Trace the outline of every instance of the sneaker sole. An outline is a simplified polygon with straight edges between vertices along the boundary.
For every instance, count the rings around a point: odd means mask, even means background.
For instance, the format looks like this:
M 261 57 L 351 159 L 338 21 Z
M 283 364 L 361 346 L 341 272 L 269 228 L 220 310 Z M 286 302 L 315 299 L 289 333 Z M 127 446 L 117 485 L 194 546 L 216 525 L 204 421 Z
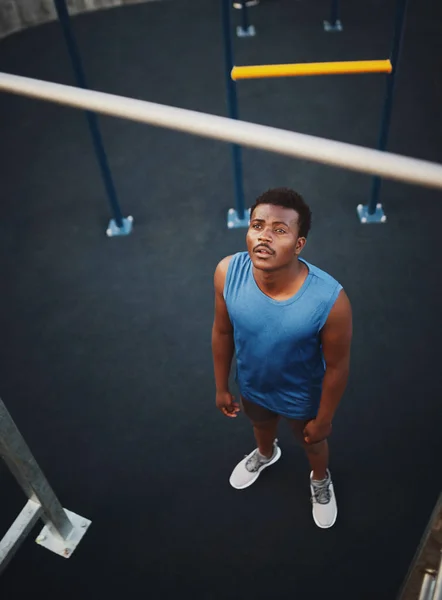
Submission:
M 325 525 L 321 523 L 317 520 L 313 510 L 312 513 L 313 519 L 318 528 L 325 529 L 331 528 L 336 523 L 338 512 L 338 508 L 336 504 L 336 509 L 336 510 L 333 521 L 329 524 Z M 336 503 L 336 499 L 334 489 L 333 482 L 331 485 L 333 497 L 334 497 Z M 310 485 L 311 493 L 313 496 L 313 489 Z
M 314 521 L 318 528 L 325 529 L 327 529 L 333 527 L 336 522 L 337 518 L 338 511 L 336 510 L 335 516 L 333 522 L 329 524 L 325 525 L 318 522 L 315 517 L 313 514 L 313 517 Z
M 245 489 L 254 483 L 258 478 L 262 471 L 276 462 L 280 459 L 282 452 L 278 445 L 276 454 L 274 458 L 264 465 L 261 468 L 255 475 L 253 479 L 251 480 L 246 484 L 242 486 L 237 486 L 233 484 L 231 478 L 229 480 L 230 485 L 235 489 L 236 489 L 240 490 Z

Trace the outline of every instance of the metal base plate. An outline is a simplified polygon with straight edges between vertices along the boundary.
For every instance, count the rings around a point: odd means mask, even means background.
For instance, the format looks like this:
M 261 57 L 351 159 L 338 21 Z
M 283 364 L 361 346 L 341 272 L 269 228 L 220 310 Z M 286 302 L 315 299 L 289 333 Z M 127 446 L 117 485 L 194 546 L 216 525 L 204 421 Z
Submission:
M 378 203 L 375 211 L 372 215 L 368 213 L 368 207 L 361 204 L 357 206 L 357 210 L 361 223 L 384 223 L 388 220 L 382 208 L 382 204 Z
M 111 219 L 109 223 L 108 227 L 105 234 L 109 237 L 127 235 L 131 233 L 133 226 L 133 216 L 129 216 L 123 219 L 123 225 L 120 229 L 117 225 L 115 219 Z
M 250 8 L 259 5 L 259 0 L 247 0 L 246 3 L 246 8 Z M 233 3 L 233 8 L 239 10 L 243 10 L 243 5 L 241 1 L 236 1 L 234 2 Z
M 68 558 L 70 557 L 78 545 L 88 529 L 91 523 L 91 521 L 72 512 L 66 509 L 64 509 L 73 526 L 73 529 L 65 541 L 52 533 L 46 525 L 35 540 L 39 545 L 63 557 Z
M 343 26 L 341 21 L 340 20 L 336 20 L 334 24 L 333 24 L 328 21 L 324 21 L 324 30 L 327 32 L 339 32 L 343 30 Z
M 244 227 L 248 227 L 250 222 L 250 209 L 246 209 L 244 212 L 244 219 L 239 219 L 237 211 L 231 207 L 228 212 L 227 225 L 229 229 L 236 228 Z
M 256 31 L 254 26 L 250 25 L 246 30 L 242 26 L 238 26 L 236 32 L 237 32 L 237 36 L 242 38 L 245 37 L 252 37 L 256 35 Z

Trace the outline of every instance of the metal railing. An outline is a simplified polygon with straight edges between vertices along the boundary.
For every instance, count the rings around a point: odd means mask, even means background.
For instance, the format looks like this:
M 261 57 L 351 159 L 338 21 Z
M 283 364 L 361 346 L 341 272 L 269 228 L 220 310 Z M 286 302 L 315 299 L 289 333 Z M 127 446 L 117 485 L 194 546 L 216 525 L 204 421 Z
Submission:
M 0 454 L 28 498 L 28 501 L 0 542 L 0 574 L 4 570 L 20 546 L 32 530 L 40 518 L 45 524 L 36 541 L 40 545 L 66 558 L 70 557 L 78 545 L 91 523 L 89 520 L 63 508 L 35 459 L 2 400 L 0 398 Z
M 441 493 L 433 511 L 412 562 L 397 600 L 442 600 L 442 495 Z
M 3 91 L 121 118 L 241 145 L 364 173 L 413 184 L 442 189 L 442 164 L 436 163 L 360 146 L 309 135 L 209 114 L 91 90 L 4 73 L 0 73 L 0 91 Z

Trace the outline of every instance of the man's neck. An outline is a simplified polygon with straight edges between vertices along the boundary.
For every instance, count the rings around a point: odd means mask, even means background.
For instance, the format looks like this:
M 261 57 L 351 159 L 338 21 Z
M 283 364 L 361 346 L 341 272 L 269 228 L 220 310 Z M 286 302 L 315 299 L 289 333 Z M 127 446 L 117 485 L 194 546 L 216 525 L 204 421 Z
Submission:
M 261 289 L 266 293 L 273 295 L 284 294 L 292 291 L 294 287 L 296 288 L 298 280 L 306 278 L 304 272 L 307 266 L 296 258 L 291 264 L 284 268 L 269 272 L 253 268 L 255 280 Z

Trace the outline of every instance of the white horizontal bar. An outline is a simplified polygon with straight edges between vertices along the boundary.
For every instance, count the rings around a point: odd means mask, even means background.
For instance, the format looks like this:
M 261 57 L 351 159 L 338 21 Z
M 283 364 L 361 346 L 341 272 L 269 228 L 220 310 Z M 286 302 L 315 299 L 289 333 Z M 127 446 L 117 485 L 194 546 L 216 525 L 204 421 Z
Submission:
M 0 542 L 0 573 L 4 570 L 22 543 L 30 532 L 41 515 L 43 511 L 41 505 L 29 499 L 27 503 L 24 507 Z
M 367 148 L 317 137 L 179 108 L 43 81 L 4 73 L 0 73 L 0 90 L 131 120 L 242 145 L 369 174 L 429 187 L 442 188 L 442 165 Z

